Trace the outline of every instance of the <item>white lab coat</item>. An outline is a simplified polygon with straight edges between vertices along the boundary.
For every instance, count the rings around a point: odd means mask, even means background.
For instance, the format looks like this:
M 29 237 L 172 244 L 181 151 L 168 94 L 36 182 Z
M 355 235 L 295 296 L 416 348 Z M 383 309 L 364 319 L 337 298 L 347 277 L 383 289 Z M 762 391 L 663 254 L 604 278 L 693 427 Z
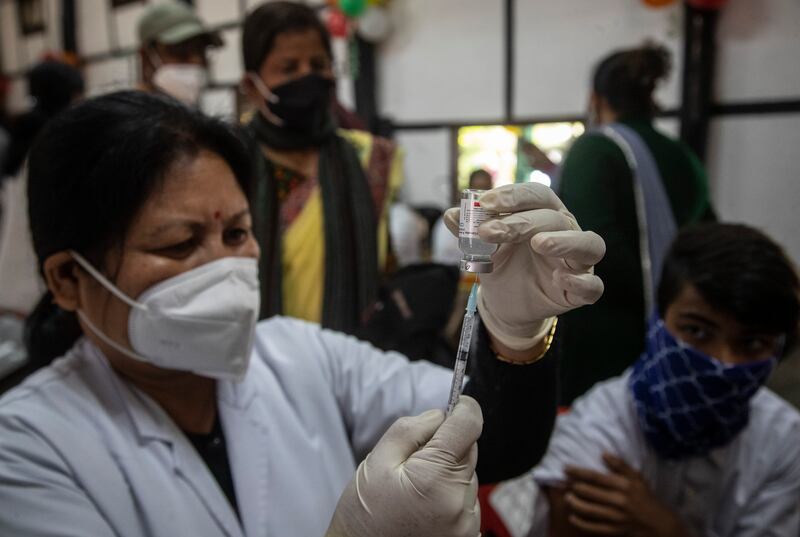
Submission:
M 241 518 L 241 525 L 216 481 L 191 444 L 160 407 L 113 372 L 98 349 L 83 339 L 64 357 L 0 399 L 0 535 L 139 536 L 322 536 L 341 494 L 357 465 L 395 418 L 445 406 L 451 379 L 451 372 L 425 362 L 410 363 L 397 353 L 383 353 L 355 339 L 300 321 L 278 318 L 259 323 L 251 365 L 242 383 L 218 382 L 218 401 Z

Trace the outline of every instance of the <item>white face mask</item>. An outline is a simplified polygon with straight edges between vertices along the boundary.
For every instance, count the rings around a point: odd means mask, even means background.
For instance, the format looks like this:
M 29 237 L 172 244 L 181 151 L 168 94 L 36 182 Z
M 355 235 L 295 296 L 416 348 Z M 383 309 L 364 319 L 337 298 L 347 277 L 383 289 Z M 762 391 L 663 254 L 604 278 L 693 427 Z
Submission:
M 256 258 L 226 257 L 203 265 L 163 281 L 144 291 L 137 300 L 132 300 L 101 274 L 77 252 L 70 252 L 74 259 L 103 286 L 121 300 L 131 306 L 128 322 L 128 336 L 132 350 L 106 336 L 80 309 L 77 314 L 99 338 L 111 347 L 129 357 L 167 369 L 190 371 L 205 377 L 237 380 L 244 376 L 248 367 L 260 305 L 260 296 Z
M 153 77 L 153 85 L 165 93 L 190 106 L 198 106 L 202 90 L 207 86 L 208 76 L 206 68 L 195 64 L 163 64 L 157 55 L 151 55 L 151 61 L 156 68 Z

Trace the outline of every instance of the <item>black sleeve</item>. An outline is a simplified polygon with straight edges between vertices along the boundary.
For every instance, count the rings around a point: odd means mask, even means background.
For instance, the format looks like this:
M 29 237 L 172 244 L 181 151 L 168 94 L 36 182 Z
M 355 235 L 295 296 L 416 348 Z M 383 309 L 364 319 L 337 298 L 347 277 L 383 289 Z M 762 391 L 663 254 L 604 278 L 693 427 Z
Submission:
M 479 457 L 476 472 L 481 484 L 493 483 L 518 476 L 535 466 L 546 451 L 556 416 L 557 387 L 556 346 L 555 341 L 542 360 L 530 365 L 514 365 L 498 360 L 491 348 L 486 330 L 480 322 L 477 332 L 469 381 L 462 392 L 476 399 L 482 408 L 484 420 L 483 432 L 478 442 Z

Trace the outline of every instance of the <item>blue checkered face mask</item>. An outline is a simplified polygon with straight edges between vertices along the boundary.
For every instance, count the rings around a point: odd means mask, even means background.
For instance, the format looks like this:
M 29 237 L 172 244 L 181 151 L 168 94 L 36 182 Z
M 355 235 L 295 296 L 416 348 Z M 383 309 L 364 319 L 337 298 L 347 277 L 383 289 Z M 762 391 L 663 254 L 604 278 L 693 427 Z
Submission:
M 749 416 L 749 401 L 768 378 L 777 361 L 775 357 L 752 363 L 729 365 L 696 350 L 672 336 L 667 329 L 663 320 L 655 315 L 649 324 L 645 351 L 634 365 L 629 384 L 641 427 L 650 446 L 663 458 L 676 459 L 707 454 L 710 450 L 727 444 L 746 426 Z

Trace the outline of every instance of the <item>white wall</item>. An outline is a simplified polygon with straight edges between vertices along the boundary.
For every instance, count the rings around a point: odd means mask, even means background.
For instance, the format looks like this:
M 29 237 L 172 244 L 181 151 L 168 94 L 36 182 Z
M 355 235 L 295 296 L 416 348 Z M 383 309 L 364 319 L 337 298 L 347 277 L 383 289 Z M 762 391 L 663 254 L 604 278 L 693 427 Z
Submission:
M 243 15 L 240 10 L 240 5 L 239 0 L 195 0 L 194 4 L 199 13 L 201 13 L 205 22 L 210 25 L 215 25 L 233 22 L 243 19 Z
M 45 16 L 48 21 L 52 21 L 45 34 L 46 48 L 52 50 L 60 50 L 63 39 L 62 37 L 61 12 L 62 0 L 43 0 L 45 12 Z
M 796 158 L 800 145 L 800 114 L 776 114 L 772 115 L 735 116 L 717 118 L 712 122 L 708 163 L 713 199 L 722 218 L 756 225 L 781 242 L 796 262 L 800 263 L 800 235 L 796 232 L 800 219 L 800 161 Z M 760 0 L 756 2 L 741 0 L 732 2 L 722 14 L 719 27 L 716 93 L 718 102 L 753 101 L 768 101 L 772 99 L 800 100 L 800 70 L 797 65 L 800 54 L 800 3 L 796 0 Z
M 0 3 L 0 55 L 5 70 L 10 71 L 17 70 L 20 66 L 20 49 L 22 45 L 18 30 L 18 26 L 16 22 L 16 10 L 14 4 L 7 0 Z
M 503 1 L 497 0 L 394 0 L 390 11 L 395 32 L 379 49 L 379 97 L 382 113 L 402 123 L 496 121 L 503 117 L 504 69 Z M 613 49 L 638 45 L 648 38 L 664 44 L 674 53 L 674 74 L 657 95 L 665 107 L 675 107 L 679 101 L 679 76 L 682 59 L 682 11 L 678 5 L 664 9 L 646 9 L 639 0 L 605 0 L 599 3 L 580 0 L 515 0 L 515 74 L 513 113 L 517 118 L 581 114 L 585 108 L 591 69 L 598 59 Z
M 800 168 L 798 164 L 797 153 L 800 146 L 800 115 L 781 116 L 743 116 L 718 119 L 712 123 L 710 152 L 708 166 L 715 205 L 722 219 L 752 224 L 760 228 L 782 244 L 795 262 L 800 262 L 800 235 L 797 230 L 800 223 Z
M 452 196 L 450 184 L 450 154 L 452 141 L 449 128 L 424 130 L 398 132 L 397 140 L 403 149 L 404 155 L 406 181 L 400 195 L 401 199 L 408 204 L 416 206 L 435 206 L 443 209 L 449 207 Z
M 114 91 L 130 88 L 134 86 L 136 77 L 136 65 L 134 56 L 129 55 L 127 56 L 110 58 L 88 64 L 84 70 L 85 83 L 87 90 L 86 92 L 88 96 L 93 96 Z
M 230 83 L 238 83 L 242 74 L 241 43 L 241 30 L 238 28 L 232 28 L 220 33 L 224 43 L 223 47 L 212 49 L 209 55 L 210 63 L 210 74 L 212 81 L 219 84 Z
M 131 49 L 138 46 L 137 24 L 139 19 L 146 9 L 148 2 L 141 2 L 124 5 L 111 10 L 111 44 L 114 49 Z M 90 32 L 94 25 L 90 25 L 88 29 Z
M 110 3 L 106 0 L 79 0 L 76 5 L 77 45 L 83 55 L 93 55 L 107 52 L 111 50 L 109 16 L 109 7 Z
M 673 7 L 658 9 L 644 8 L 639 0 L 605 0 L 601 2 L 581 0 L 536 1 L 518 0 L 516 1 L 514 115 L 519 118 L 555 115 L 573 115 L 586 111 L 591 75 L 595 64 L 612 50 L 640 45 L 648 38 L 668 47 L 673 55 L 673 74 L 657 92 L 657 100 L 666 108 L 674 108 L 680 101 L 679 81 L 682 62 L 682 10 L 677 2 Z
M 719 29 L 718 66 L 716 86 L 716 93 L 720 102 L 777 99 L 781 98 L 800 99 L 800 70 L 797 65 L 800 58 L 800 2 L 796 0 L 733 0 L 722 13 Z
M 502 2 L 498 0 L 396 0 L 391 5 L 391 13 L 394 29 L 392 36 L 379 50 L 378 74 L 379 78 L 379 100 L 383 114 L 403 122 L 470 121 L 492 120 L 502 115 L 503 48 L 502 43 Z

